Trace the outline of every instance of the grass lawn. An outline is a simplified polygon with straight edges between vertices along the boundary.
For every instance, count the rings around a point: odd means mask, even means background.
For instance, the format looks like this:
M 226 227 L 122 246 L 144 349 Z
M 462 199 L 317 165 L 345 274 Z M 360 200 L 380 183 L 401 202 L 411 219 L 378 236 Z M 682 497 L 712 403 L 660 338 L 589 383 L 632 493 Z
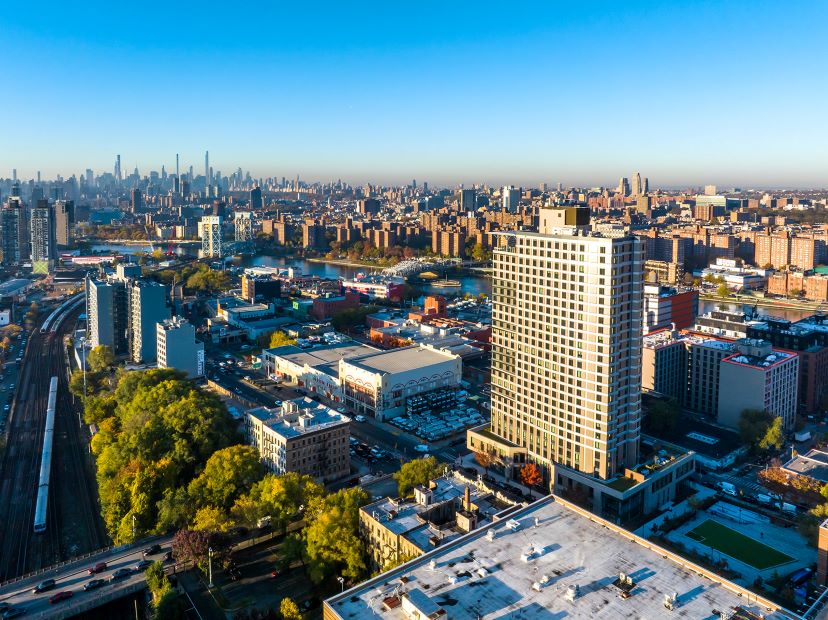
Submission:
M 722 553 L 760 570 L 762 570 L 793 561 L 791 557 L 713 520 L 706 520 L 687 533 L 688 537 L 704 544 Z

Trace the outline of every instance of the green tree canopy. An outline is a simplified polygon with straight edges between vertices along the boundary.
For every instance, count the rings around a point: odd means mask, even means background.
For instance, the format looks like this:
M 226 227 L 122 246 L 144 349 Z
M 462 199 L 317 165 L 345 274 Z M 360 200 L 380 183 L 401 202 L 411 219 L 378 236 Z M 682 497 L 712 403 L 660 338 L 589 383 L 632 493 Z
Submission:
M 99 430 L 91 444 L 96 458 L 98 483 L 103 515 L 108 531 L 117 543 L 132 540 L 133 514 L 135 518 L 136 534 L 161 531 L 159 510 L 162 502 L 169 517 L 168 491 L 187 487 L 202 471 L 213 453 L 239 441 L 234 423 L 222 401 L 215 395 L 199 388 L 179 372 L 166 369 L 121 372 L 114 393 L 90 407 L 89 415 L 99 424 Z
M 773 418 L 773 419 L 759 443 L 759 447 L 762 449 L 771 449 L 769 448 L 781 449 L 784 443 L 784 431 L 781 417 L 777 416 Z
M 234 445 L 217 451 L 210 456 L 203 471 L 189 485 L 188 494 L 196 506 L 202 507 L 211 506 L 226 512 L 240 496 L 263 477 L 265 473 L 257 448 L 245 445 Z
M 430 456 L 423 458 L 415 459 L 404 464 L 402 466 L 398 472 L 393 475 L 398 484 L 398 489 L 400 497 L 406 497 L 417 485 L 423 485 L 440 476 L 445 469 L 445 465 L 439 463 L 434 456 Z
M 86 360 L 87 368 L 93 372 L 100 372 L 110 369 L 114 363 L 115 355 L 111 348 L 105 345 L 98 345 L 89 352 Z
M 717 295 L 722 298 L 727 298 L 730 294 L 730 289 L 724 282 L 717 287 Z
M 309 561 L 309 575 L 314 583 L 320 583 L 333 574 L 338 574 L 353 580 L 359 579 L 366 571 L 366 556 L 363 542 L 358 534 L 359 518 L 359 508 L 368 503 L 370 497 L 362 488 L 355 487 L 312 501 L 307 513 L 308 524 L 304 532 L 307 554 Z
M 302 620 L 302 615 L 298 606 L 291 598 L 288 597 L 281 600 L 279 608 L 279 612 L 283 620 Z
M 276 528 L 285 528 L 289 522 L 314 501 L 324 496 L 324 488 L 311 477 L 292 472 L 279 476 L 269 474 L 251 487 L 249 494 L 238 499 L 231 512 L 238 522 L 253 525 L 261 518 L 270 517 L 272 525 Z

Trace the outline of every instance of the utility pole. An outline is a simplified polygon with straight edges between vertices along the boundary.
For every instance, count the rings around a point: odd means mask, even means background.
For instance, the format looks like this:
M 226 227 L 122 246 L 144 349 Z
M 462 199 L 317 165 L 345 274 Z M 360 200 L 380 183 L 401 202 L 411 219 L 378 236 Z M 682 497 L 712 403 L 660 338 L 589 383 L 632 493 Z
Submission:
M 209 579 L 208 588 L 213 588 L 214 586 L 212 576 L 212 557 L 213 551 L 211 545 L 208 549 L 208 571 Z

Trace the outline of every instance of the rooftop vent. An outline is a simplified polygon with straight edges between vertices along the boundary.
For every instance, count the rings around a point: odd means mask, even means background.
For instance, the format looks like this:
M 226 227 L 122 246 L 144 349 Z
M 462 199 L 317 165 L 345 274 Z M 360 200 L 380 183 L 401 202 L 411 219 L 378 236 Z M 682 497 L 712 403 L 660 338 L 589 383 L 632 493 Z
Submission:
M 486 540 L 490 542 L 494 541 L 496 534 L 494 529 L 489 529 L 486 534 Z
M 580 593 L 578 584 L 575 584 L 568 587 L 565 595 L 565 599 L 570 602 L 574 602 L 578 597 Z
M 663 604 L 666 610 L 672 611 L 675 609 L 677 602 L 678 594 L 675 592 L 671 594 L 665 594 Z

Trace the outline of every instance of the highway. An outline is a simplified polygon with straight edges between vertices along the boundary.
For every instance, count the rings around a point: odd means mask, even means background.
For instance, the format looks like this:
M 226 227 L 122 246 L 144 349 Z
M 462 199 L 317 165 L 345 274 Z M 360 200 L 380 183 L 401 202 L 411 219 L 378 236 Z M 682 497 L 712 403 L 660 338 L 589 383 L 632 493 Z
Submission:
M 41 333 L 37 326 L 27 337 L 27 346 L 17 378 L 17 388 L 12 400 L 7 427 L 6 447 L 0 467 L 0 560 L 0 581 L 9 580 L 106 545 L 106 536 L 101 524 L 85 441 L 68 393 L 63 337 L 73 324 L 71 319 L 63 322 L 56 333 Z M 43 534 L 33 534 L 33 525 L 39 468 L 50 380 L 53 375 L 59 378 L 51 484 L 48 500 L 47 529 Z

